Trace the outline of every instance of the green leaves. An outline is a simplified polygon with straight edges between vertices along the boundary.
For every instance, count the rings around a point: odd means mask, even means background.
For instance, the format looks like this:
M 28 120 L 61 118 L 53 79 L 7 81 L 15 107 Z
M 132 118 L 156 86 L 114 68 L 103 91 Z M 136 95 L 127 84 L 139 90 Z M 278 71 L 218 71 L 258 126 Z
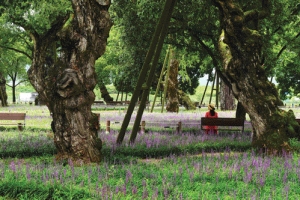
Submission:
M 15 0 L 17 1 L 9 2 L 7 0 L 1 10 L 1 15 L 5 16 L 7 22 L 13 23 L 18 26 L 22 27 L 26 30 L 42 34 L 50 28 L 52 23 L 59 18 L 68 14 L 71 10 L 71 2 L 67 0 L 62 1 L 58 0 L 44 1 L 46 0 L 39 1 L 37 0 L 28 2 L 20 0 Z

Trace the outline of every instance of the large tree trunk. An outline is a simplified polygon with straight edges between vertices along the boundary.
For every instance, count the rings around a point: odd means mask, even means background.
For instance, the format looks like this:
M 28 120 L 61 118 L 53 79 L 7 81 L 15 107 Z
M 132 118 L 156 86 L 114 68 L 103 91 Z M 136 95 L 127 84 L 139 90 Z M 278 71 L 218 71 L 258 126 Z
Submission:
M 228 79 L 232 86 L 232 92 L 250 116 L 253 129 L 253 139 L 252 144 L 256 147 L 265 149 L 271 152 L 279 152 L 290 149 L 288 137 L 299 137 L 299 126 L 292 111 L 288 112 L 279 109 L 278 106 L 282 104 L 277 91 L 274 85 L 268 81 L 264 68 L 261 65 L 260 59 L 262 43 L 261 37 L 256 30 L 252 30 L 247 27 L 247 21 L 257 22 L 264 17 L 268 16 L 268 7 L 270 2 L 263 0 L 262 5 L 263 10 L 259 12 L 256 10 L 245 13 L 231 0 L 214 0 L 221 13 L 220 17 L 221 25 L 223 29 L 220 39 L 220 50 L 223 60 L 223 68 L 224 76 Z
M 166 108 L 167 111 L 170 112 L 178 112 L 179 110 L 178 91 L 177 93 L 178 87 L 178 71 L 179 63 L 177 59 L 171 59 L 169 76 L 168 81 L 168 86 L 167 90 L 168 102 Z
M 230 87 L 229 87 L 222 81 L 221 80 L 220 91 L 220 98 L 221 110 L 234 110 L 235 108 L 235 98 L 231 91 Z
M 5 78 L 4 78 L 2 73 L 0 73 L 0 98 L 2 107 L 4 107 L 8 106 L 7 99 L 6 86 L 6 82 Z
M 45 102 L 52 114 L 53 120 L 51 126 L 54 133 L 54 142 L 58 151 L 57 159 L 71 159 L 81 162 L 99 162 L 101 159 L 101 152 L 102 144 L 101 140 L 97 138 L 97 130 L 99 126 L 97 115 L 91 112 L 91 106 L 95 99 L 94 90 L 96 83 L 96 76 L 94 67 L 95 61 L 104 53 L 107 39 L 111 25 L 110 17 L 108 11 L 110 5 L 110 1 L 84 0 L 72 0 L 72 4 L 74 13 L 66 24 L 66 19 L 58 19 L 56 24 L 53 25 L 49 32 L 42 36 L 33 33 L 34 49 L 32 65 L 28 72 L 30 81 L 38 93 L 41 100 Z M 60 56 L 56 59 L 56 48 L 55 44 L 61 44 Z

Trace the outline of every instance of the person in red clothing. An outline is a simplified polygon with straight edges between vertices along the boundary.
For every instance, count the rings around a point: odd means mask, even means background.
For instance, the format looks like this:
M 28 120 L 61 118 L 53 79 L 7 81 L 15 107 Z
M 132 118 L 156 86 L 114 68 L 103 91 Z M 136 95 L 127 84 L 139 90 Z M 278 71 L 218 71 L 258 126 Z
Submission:
M 212 118 L 218 118 L 218 114 L 215 110 L 214 104 L 209 104 L 208 106 L 208 110 L 210 111 L 206 112 L 205 117 Z M 211 133 L 218 134 L 217 127 L 218 126 L 207 126 L 205 127 L 204 127 L 206 131 L 206 135 L 207 134 Z

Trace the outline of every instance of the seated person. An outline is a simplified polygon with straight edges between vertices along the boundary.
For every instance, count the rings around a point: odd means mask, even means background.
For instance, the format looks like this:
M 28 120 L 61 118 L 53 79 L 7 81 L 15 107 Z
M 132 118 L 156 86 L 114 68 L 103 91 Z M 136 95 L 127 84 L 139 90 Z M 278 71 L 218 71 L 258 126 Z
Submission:
M 218 118 L 218 114 L 219 113 L 215 112 L 215 109 L 214 104 L 209 104 L 208 106 L 208 110 L 210 111 L 206 112 L 205 117 L 212 118 Z M 205 126 L 204 129 L 206 130 L 206 134 L 212 133 L 217 134 L 218 134 L 217 127 L 218 126 Z

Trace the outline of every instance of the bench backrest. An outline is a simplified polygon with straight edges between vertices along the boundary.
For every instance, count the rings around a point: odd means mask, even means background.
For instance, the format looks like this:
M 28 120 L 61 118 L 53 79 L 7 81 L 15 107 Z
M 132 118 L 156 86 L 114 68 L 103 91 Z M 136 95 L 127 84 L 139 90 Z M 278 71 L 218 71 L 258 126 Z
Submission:
M 27 113 L 0 113 L 0 120 L 25 120 L 26 114 Z
M 296 119 L 296 120 L 298 123 L 299 125 L 300 123 L 300 119 Z
M 201 120 L 201 124 L 202 126 L 206 125 L 211 126 L 244 126 L 244 119 L 240 118 L 208 118 L 202 117 Z

